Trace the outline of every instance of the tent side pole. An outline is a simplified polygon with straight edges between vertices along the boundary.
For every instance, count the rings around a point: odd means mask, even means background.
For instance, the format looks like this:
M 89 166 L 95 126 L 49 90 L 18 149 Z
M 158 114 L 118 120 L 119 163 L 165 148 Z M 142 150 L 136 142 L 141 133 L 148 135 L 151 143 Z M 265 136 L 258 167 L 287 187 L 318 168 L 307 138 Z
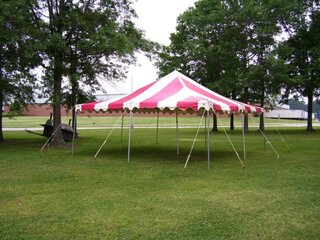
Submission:
M 133 121 L 133 113 L 134 112 L 130 111 L 130 128 L 134 128 Z
M 244 150 L 243 155 L 244 153 L 243 159 L 246 160 L 246 147 L 245 136 L 244 121 L 244 115 L 242 111 L 241 116 L 242 130 L 243 146 L 243 152 Z
M 130 122 L 129 127 L 128 142 L 128 163 L 130 162 L 131 146 L 131 131 L 133 127 L 133 115 L 131 109 L 130 112 Z
M 122 151 L 123 139 L 123 131 L 124 117 L 124 111 L 122 114 L 121 127 L 121 131 L 120 146 L 120 151 Z
M 75 140 L 76 128 L 77 112 L 75 112 L 74 115 L 74 119 L 72 129 L 73 127 L 73 131 L 72 146 L 72 157 L 74 154 Z M 73 109 L 72 110 L 73 112 Z
M 207 123 L 208 121 L 207 130 L 207 142 L 208 158 L 208 172 L 210 169 L 211 164 L 210 157 L 210 110 L 208 110 L 207 113 Z
M 178 122 L 178 110 L 176 110 L 176 141 L 177 151 L 177 155 L 179 155 L 179 137 Z
M 207 115 L 205 115 L 205 120 L 204 129 L 205 133 L 206 133 L 207 129 Z M 204 142 L 206 148 L 207 146 L 207 134 L 205 134 L 204 133 L 205 137 L 205 141 Z
M 157 111 L 157 121 L 156 136 L 156 146 L 158 146 L 158 142 L 159 128 L 159 108 Z

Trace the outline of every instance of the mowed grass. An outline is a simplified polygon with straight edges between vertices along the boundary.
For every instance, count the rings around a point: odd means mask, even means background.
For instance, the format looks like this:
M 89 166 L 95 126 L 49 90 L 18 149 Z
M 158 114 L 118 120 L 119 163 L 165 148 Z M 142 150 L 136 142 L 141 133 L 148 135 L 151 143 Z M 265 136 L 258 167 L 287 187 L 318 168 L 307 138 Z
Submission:
M 6 117 L 3 118 L 3 128 L 41 128 L 40 124 L 44 124 L 49 118 L 45 116 L 17 116 L 12 118 Z M 112 127 L 117 121 L 119 127 L 121 124 L 121 115 L 119 112 L 118 116 L 110 115 L 106 114 L 106 117 L 100 116 L 77 116 L 77 123 L 79 127 Z M 143 114 L 139 115 L 135 114 L 134 117 L 134 124 L 140 127 L 156 127 L 157 123 L 157 116 L 147 116 L 150 114 Z M 179 119 L 178 121 L 180 126 L 192 126 L 197 127 L 199 123 L 201 116 L 179 114 Z M 272 119 L 265 119 L 265 123 L 266 127 L 270 126 L 288 124 L 302 124 L 307 125 L 306 121 L 294 120 Z M 160 116 L 159 121 L 159 127 L 175 127 L 175 116 L 173 115 L 165 114 Z M 228 126 L 231 119 L 223 115 L 218 115 L 218 125 Z M 249 117 L 249 125 L 259 125 L 259 117 Z M 129 123 L 129 114 L 124 114 L 124 126 L 127 126 Z M 241 126 L 241 120 L 240 116 L 235 116 L 235 125 Z M 62 123 L 68 124 L 70 117 L 66 116 L 62 118 Z M 314 120 L 315 125 L 320 121 Z M 210 119 L 211 124 L 213 119 Z
M 160 129 L 158 146 L 155 137 L 156 129 L 134 128 L 132 134 L 131 162 L 127 163 L 127 146 L 128 128 L 124 132 L 122 150 L 120 152 L 120 128 L 115 130 L 95 161 L 93 157 L 110 130 L 80 130 L 73 157 L 71 153 L 71 144 L 61 149 L 46 149 L 41 155 L 40 150 L 46 139 L 23 132 L 5 132 L 6 142 L 0 145 L 0 239 L 320 239 L 320 140 L 319 127 L 315 133 L 307 133 L 302 129 L 281 129 L 280 133 L 290 148 L 288 151 L 276 130 L 267 130 L 266 135 L 281 156 L 278 160 L 275 154 L 256 130 L 252 129 L 246 136 L 247 157 L 244 172 L 223 131 L 211 135 L 211 146 L 212 168 L 208 171 L 204 129 L 201 129 L 186 174 L 183 168 L 195 135 L 196 129 L 180 129 L 180 155 L 176 155 L 176 129 Z M 242 158 L 242 132 L 238 129 L 234 132 L 229 132 L 230 137 Z

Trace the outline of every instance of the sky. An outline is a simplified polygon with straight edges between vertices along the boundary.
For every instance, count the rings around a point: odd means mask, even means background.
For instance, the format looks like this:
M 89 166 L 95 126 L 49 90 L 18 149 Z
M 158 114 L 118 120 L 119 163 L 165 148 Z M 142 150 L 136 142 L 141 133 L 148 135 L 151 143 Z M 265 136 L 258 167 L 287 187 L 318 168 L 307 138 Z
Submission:
M 177 17 L 190 7 L 194 6 L 195 0 L 138 0 L 132 5 L 138 16 L 138 17 L 135 21 L 137 28 L 143 30 L 146 38 L 164 45 L 170 45 L 170 34 L 174 32 L 177 24 Z M 147 58 L 141 55 L 137 55 L 137 66 L 130 66 L 127 78 L 124 82 L 120 82 L 111 85 L 102 83 L 108 94 L 121 93 L 129 93 L 133 90 L 135 90 L 157 79 L 157 69 Z

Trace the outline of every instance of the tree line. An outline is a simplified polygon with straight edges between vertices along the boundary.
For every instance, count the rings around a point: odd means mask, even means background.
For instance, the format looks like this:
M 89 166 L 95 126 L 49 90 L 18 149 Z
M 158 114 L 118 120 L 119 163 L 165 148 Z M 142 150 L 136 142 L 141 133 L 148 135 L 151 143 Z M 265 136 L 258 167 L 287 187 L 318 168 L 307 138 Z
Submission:
M 233 99 L 259 105 L 263 107 L 280 96 L 282 101 L 288 100 L 290 96 L 297 94 L 308 98 L 308 130 L 312 130 L 312 101 L 320 95 L 320 17 L 319 0 L 200 0 L 178 17 L 176 32 L 171 34 L 171 44 L 160 48 L 158 44 L 145 39 L 143 32 L 134 25 L 136 14 L 132 7 L 132 2 L 127 0 L 1 0 L 0 4 L 0 110 L 5 102 L 15 102 L 22 105 L 33 101 L 36 94 L 49 97 L 53 107 L 53 119 L 54 131 L 61 123 L 60 104 L 68 105 L 70 109 L 77 103 L 92 100 L 92 95 L 100 86 L 98 77 L 113 81 L 124 79 L 126 66 L 135 62 L 135 53 L 139 51 L 151 56 L 158 55 L 159 74 L 164 75 L 175 69 L 179 70 L 205 86 Z M 59 130 L 52 144 L 63 144 L 63 139 Z M 0 111 L 0 142 L 3 141 L 2 126 L 2 111 Z M 262 116 L 260 128 L 264 127 Z
M 299 95 L 308 99 L 308 115 L 307 130 L 312 130 L 312 106 L 314 99 L 320 96 L 320 22 L 319 1 L 313 0 L 220 0 L 202 0 L 195 3 L 195 5 L 179 16 L 176 32 L 171 35 L 171 44 L 163 48 L 158 65 L 162 76 L 175 69 L 180 70 L 202 84 L 226 96 L 246 103 L 257 104 L 261 106 L 270 105 L 276 100 L 286 102 L 292 96 Z M 264 129 L 263 115 L 260 116 L 260 129 Z

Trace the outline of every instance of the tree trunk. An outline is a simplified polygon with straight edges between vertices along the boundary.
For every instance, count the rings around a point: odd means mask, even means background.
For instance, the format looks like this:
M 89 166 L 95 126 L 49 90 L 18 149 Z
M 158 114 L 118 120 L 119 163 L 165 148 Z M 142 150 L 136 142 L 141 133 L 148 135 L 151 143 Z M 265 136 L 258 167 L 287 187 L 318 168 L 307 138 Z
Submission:
M 0 91 L 0 143 L 4 141 L 3 132 L 3 128 L 2 130 L 3 126 L 2 122 L 3 118 L 2 120 L 3 114 L 2 110 L 3 108 L 3 92 L 1 88 Z M 1 78 L 0 80 L 1 82 Z
M 234 129 L 234 113 L 231 113 L 230 118 L 230 130 L 233 131 Z
M 260 122 L 259 127 L 260 131 L 264 132 L 265 131 L 264 118 L 264 114 L 263 111 L 260 115 Z
M 65 144 L 65 142 L 63 138 L 61 127 L 61 93 L 62 73 L 63 66 L 61 54 L 57 54 L 54 58 L 54 72 L 53 76 L 54 80 L 53 99 L 53 131 L 56 132 L 51 144 L 54 146 L 60 146 Z
M 314 91 L 310 90 L 308 92 L 308 114 L 307 123 L 307 127 L 306 131 L 314 131 L 312 123 L 312 118 L 313 102 L 313 92 Z
M 213 113 L 213 127 L 212 131 L 215 132 L 219 131 L 218 130 L 217 123 L 217 117 L 215 113 Z

